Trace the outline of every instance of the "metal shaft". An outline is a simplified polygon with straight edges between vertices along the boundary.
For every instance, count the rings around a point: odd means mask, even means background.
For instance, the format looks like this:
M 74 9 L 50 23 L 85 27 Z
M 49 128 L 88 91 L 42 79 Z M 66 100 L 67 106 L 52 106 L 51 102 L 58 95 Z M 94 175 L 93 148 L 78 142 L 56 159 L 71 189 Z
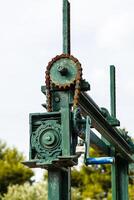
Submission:
M 115 149 L 113 147 L 113 153 L 112 153 L 115 157 L 115 163 L 112 164 L 112 200 L 128 200 L 128 171 L 127 173 L 128 163 L 124 159 L 120 158 L 119 159 L 116 155 Z M 111 116 L 116 118 L 116 91 L 115 70 L 115 66 L 111 65 L 110 68 L 110 88 L 111 112 Z
M 70 2 L 69 4 L 68 0 L 63 0 L 63 53 L 68 54 L 70 54 L 71 49 L 70 46 Z
M 67 170 L 58 169 L 54 171 L 50 170 L 48 170 L 48 175 L 49 173 L 48 180 L 48 200 L 54 200 L 52 199 L 59 200 L 70 200 L 71 198 L 71 183 L 70 176 L 71 178 L 70 169 L 69 167 L 65 169 Z M 70 3 L 67 1 L 69 0 L 63 0 L 63 53 L 68 54 L 70 54 Z M 65 137 L 64 135 L 63 140 L 62 142 L 64 147 L 64 151 L 63 154 L 68 155 L 70 155 L 70 153 L 68 150 L 70 146 L 70 140 L 69 133 L 66 132 Z M 62 124 L 64 129 L 67 130 L 70 122 L 67 123 L 69 108 L 66 108 L 64 113 L 63 120 L 64 120 Z M 66 105 L 70 104 L 68 103 L 70 102 L 66 102 Z M 67 96 L 67 94 L 64 95 Z M 66 96 L 65 99 L 67 99 Z
M 115 83 L 116 85 L 115 80 L 115 66 L 111 65 L 110 68 L 110 93 L 111 99 L 110 97 L 111 103 L 111 116 L 115 117 L 116 119 L 116 87 Z

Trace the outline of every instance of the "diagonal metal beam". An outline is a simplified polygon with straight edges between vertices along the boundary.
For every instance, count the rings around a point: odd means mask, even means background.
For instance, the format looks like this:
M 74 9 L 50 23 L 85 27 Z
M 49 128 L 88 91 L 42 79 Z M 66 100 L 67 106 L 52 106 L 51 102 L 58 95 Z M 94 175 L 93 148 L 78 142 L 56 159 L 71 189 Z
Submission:
M 117 152 L 121 154 L 122 157 L 130 162 L 134 162 L 134 159 L 132 158 L 130 146 L 129 145 L 121 135 L 117 129 L 112 127 L 105 119 L 102 114 L 98 106 L 97 105 L 87 93 L 83 92 L 81 92 L 79 100 L 79 106 L 80 106 L 82 111 L 85 116 L 88 115 L 91 117 L 93 127 L 104 137 L 116 148 Z

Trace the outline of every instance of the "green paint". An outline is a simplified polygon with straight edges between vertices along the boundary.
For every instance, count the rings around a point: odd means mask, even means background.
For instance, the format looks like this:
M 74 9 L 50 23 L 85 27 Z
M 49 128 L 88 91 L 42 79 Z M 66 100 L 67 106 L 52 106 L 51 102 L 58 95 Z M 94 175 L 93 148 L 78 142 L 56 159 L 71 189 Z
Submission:
M 130 199 L 128 197 L 128 162 L 125 160 L 119 157 L 116 157 L 116 161 L 115 165 L 112 166 L 112 171 L 113 169 L 112 174 L 113 172 L 112 177 L 112 199 L 115 200 L 126 200 Z
M 111 103 L 111 116 L 115 117 L 116 119 L 116 92 L 115 77 L 115 66 L 111 65 L 110 68 L 110 95 L 111 99 L 110 97 Z
M 134 158 L 132 154 L 132 143 L 125 138 L 114 126 L 119 125 L 119 121 L 116 118 L 116 98 L 115 75 L 115 67 L 110 65 L 110 76 L 111 116 L 105 108 L 101 108 L 84 92 L 89 90 L 90 86 L 86 81 L 82 80 L 80 84 L 81 90 L 79 101 L 79 106 L 83 112 L 79 114 L 72 109 L 74 94 L 74 86 L 71 85 L 69 88 L 64 88 L 65 85 L 75 80 L 77 71 L 74 62 L 70 59 L 62 59 L 58 62 L 55 61 L 50 71 L 50 80 L 52 81 L 51 92 L 52 112 L 44 113 L 35 113 L 30 115 L 30 161 L 24 163 L 30 167 L 39 167 L 48 169 L 48 200 L 71 200 L 71 190 L 70 167 L 77 163 L 77 159 L 75 154 L 77 142 L 77 140 L 79 133 L 84 134 L 81 136 L 85 141 L 85 133 L 90 132 L 91 139 L 90 143 L 107 155 L 111 152 L 111 156 L 115 156 L 115 162 L 112 166 L 112 200 L 128 200 L 128 166 L 129 162 L 134 162 Z M 63 0 L 63 54 L 70 54 L 70 4 L 67 0 Z M 91 118 L 91 127 L 95 128 L 102 136 L 101 140 L 94 134 L 87 125 L 89 122 L 85 125 L 85 118 Z M 46 94 L 44 85 L 41 91 Z M 60 85 L 59 89 L 54 85 Z M 87 143 L 89 142 L 89 138 L 87 138 Z
M 61 185 L 62 187 L 61 183 L 62 185 L 61 181 L 62 177 L 61 176 L 61 171 L 59 170 L 48 170 L 48 200 L 62 200 L 61 195 Z
M 71 127 L 70 120 L 70 113 L 69 104 L 68 97 L 68 93 L 66 93 L 62 96 L 62 100 L 63 104 L 61 108 L 62 118 L 61 116 L 62 124 L 62 146 L 63 150 L 62 155 L 66 156 L 70 156 L 71 154 L 70 139 L 71 141 L 70 128 Z
M 124 160 L 121 158 L 116 156 L 115 148 L 113 146 L 112 151 L 112 156 L 115 156 L 115 163 L 113 164 L 112 165 L 112 200 L 128 200 L 128 163 L 124 158 Z M 115 66 L 111 65 L 110 68 L 110 88 L 111 106 L 111 116 L 114 118 L 116 118 L 116 91 L 115 74 Z
M 71 189 L 70 172 L 70 168 L 68 168 L 67 171 L 63 171 L 53 172 L 48 170 L 49 172 L 48 189 L 49 187 L 48 194 L 48 200 L 53 200 L 51 199 L 58 200 L 70 200 L 71 198 Z M 62 139 L 63 155 L 70 155 L 70 120 L 69 122 L 70 118 L 69 102 L 68 93 L 64 94 L 63 97 L 60 93 L 60 96 L 57 92 L 54 96 L 53 101 L 53 105 L 57 105 L 53 108 L 57 109 L 61 109 L 62 113 L 62 129 L 63 135 Z M 63 0 L 63 53 L 70 54 L 70 5 L 68 1 L 69 0 Z M 57 68 L 57 72 L 53 75 L 64 83 L 65 79 L 67 78 L 63 76 L 60 71 L 62 69 Z M 57 102 L 56 98 L 57 96 L 59 100 Z M 56 67 L 63 66 L 61 64 Z M 69 76 L 69 73 L 66 74 Z M 55 184 L 57 184 L 57 188 L 56 186 Z M 64 101 L 65 98 L 65 103 Z M 61 184 L 62 181 L 62 186 Z
M 60 86 L 67 84 L 69 85 L 71 83 L 76 79 L 77 71 L 77 66 L 76 68 L 77 63 L 76 63 L 72 60 L 68 58 L 63 58 L 53 63 L 53 67 L 52 65 L 50 72 L 50 77 L 53 83 L 55 83 L 55 85 L 62 85 Z M 63 68 L 66 72 L 66 74 L 63 70 Z M 61 73 L 61 69 L 62 69 L 62 73 Z M 64 75 L 63 73 L 64 72 Z
M 61 196 L 62 194 L 61 200 L 71 200 L 71 169 L 70 168 L 66 168 L 66 172 L 65 170 L 63 170 L 61 172 L 62 179 L 61 177 L 62 183 L 62 187 L 61 194 L 62 192 Z
M 103 115 L 109 124 L 114 127 L 117 126 L 121 125 L 120 124 L 120 121 L 115 118 L 114 115 L 110 115 L 110 114 L 107 109 L 103 107 L 102 109 L 101 107 L 101 111 Z M 113 110 L 113 109 L 112 108 L 112 110 Z
M 70 2 L 69 4 L 68 0 L 63 0 L 63 53 L 68 54 L 70 54 Z
M 123 159 L 129 160 L 127 161 L 132 162 L 134 161 L 130 151 L 130 147 L 129 143 L 125 140 L 117 129 L 113 127 L 107 122 L 103 116 L 99 107 L 98 106 L 89 95 L 84 92 L 81 92 L 79 100 L 79 104 L 83 114 L 85 116 L 89 115 L 91 119 L 92 123 L 92 125 L 107 141 L 116 148 L 119 153 L 125 158 Z
M 111 115 L 113 118 L 116 117 L 116 92 L 115 77 L 115 68 L 112 64 L 110 67 L 110 95 Z M 111 156 L 115 156 L 115 163 L 112 164 L 111 170 L 113 171 L 111 173 L 112 177 L 111 175 L 112 189 L 112 200 L 118 200 L 118 192 L 117 187 L 118 183 L 117 178 L 117 169 L 118 171 L 117 166 L 116 159 L 115 148 L 113 147 L 111 147 L 112 151 L 110 152 L 112 153 Z
M 48 170 L 48 200 L 71 200 L 71 194 L 70 177 L 70 168 L 67 168 L 63 170 L 62 169 Z

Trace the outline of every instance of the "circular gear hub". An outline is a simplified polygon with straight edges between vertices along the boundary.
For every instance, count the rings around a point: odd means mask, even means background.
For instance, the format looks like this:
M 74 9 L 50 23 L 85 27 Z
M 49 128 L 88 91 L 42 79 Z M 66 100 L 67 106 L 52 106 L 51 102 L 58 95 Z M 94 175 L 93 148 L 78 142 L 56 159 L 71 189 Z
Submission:
M 52 59 L 48 64 L 46 71 L 46 88 L 47 104 L 47 108 L 48 112 L 50 112 L 52 111 L 51 98 L 51 93 L 50 91 L 53 85 L 59 88 L 66 89 L 70 88 L 71 85 L 74 85 L 75 90 L 74 91 L 74 95 L 73 108 L 75 108 L 77 106 L 80 92 L 80 84 L 82 77 L 82 70 L 81 65 L 77 58 L 73 57 L 72 55 L 66 54 L 61 54 Z
M 38 154 L 38 156 L 42 158 L 51 157 L 51 159 L 56 157 L 56 156 L 61 154 L 61 132 L 60 125 L 58 124 L 54 121 L 48 120 L 50 121 L 47 121 L 39 127 L 38 128 L 33 136 L 32 140 L 34 144 L 36 150 Z
M 65 54 L 61 54 L 63 55 L 56 56 L 56 57 L 52 59 L 52 61 L 48 63 L 46 75 L 50 74 L 49 75 L 49 77 L 51 81 L 54 85 L 59 87 L 60 88 L 64 87 L 62 88 L 70 87 L 71 84 L 75 84 L 76 80 L 81 79 L 81 65 L 78 60 L 71 55 Z

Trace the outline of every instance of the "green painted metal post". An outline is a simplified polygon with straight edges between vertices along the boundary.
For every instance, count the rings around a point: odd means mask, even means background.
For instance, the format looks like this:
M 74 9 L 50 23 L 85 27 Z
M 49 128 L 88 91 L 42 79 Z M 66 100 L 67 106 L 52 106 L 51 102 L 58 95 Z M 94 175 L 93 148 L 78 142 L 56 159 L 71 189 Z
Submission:
M 70 54 L 70 49 L 71 51 L 70 44 L 70 2 L 69 4 L 68 0 L 63 0 L 63 53 L 68 54 Z
M 61 115 L 62 123 L 62 129 L 63 135 L 62 139 L 63 138 L 62 142 L 63 150 L 63 155 L 66 156 L 70 156 L 70 144 L 71 146 L 70 141 L 70 116 L 69 101 L 68 93 L 63 92 L 65 93 L 62 96 L 64 103 L 62 108 L 61 106 L 61 110 L 62 116 Z
M 99 131 L 102 136 L 102 141 L 96 137 L 91 130 L 91 141 L 93 146 L 93 140 L 96 145 L 109 155 L 111 149 L 111 156 L 115 158 L 115 162 L 112 166 L 112 200 L 128 200 L 128 166 L 129 162 L 134 162 L 133 156 L 132 155 L 134 146 L 130 138 L 126 138 L 119 130 L 114 127 L 119 125 L 120 121 L 116 119 L 116 101 L 115 68 L 112 64 L 110 67 L 110 86 L 111 108 L 111 116 L 106 108 L 100 108 L 86 92 L 89 88 L 89 84 L 83 79 L 81 73 L 82 69 L 81 65 L 77 59 L 70 55 L 71 50 L 70 46 L 70 4 L 68 0 L 63 0 L 63 54 L 57 56 L 50 61 L 47 67 L 46 74 L 46 86 L 43 86 L 43 93 L 46 94 L 47 100 L 47 105 L 48 113 L 30 113 L 30 160 L 23 163 L 30 167 L 40 167 L 48 170 L 48 200 L 71 200 L 71 167 L 77 164 L 79 154 L 75 152 L 77 144 L 77 138 L 82 134 L 84 141 L 86 132 L 88 129 L 88 119 L 85 127 L 85 119 L 87 116 L 91 118 L 92 123 L 92 127 Z M 77 104 L 80 108 L 75 109 Z
M 121 158 L 117 158 L 117 163 L 116 178 L 117 176 L 116 180 L 118 184 L 117 185 L 117 192 L 118 190 L 117 195 L 118 195 L 116 199 L 119 200 L 127 200 L 129 199 L 128 194 L 128 165 L 127 161 Z
M 58 169 L 54 171 L 50 170 L 48 170 L 48 200 L 70 200 L 71 198 L 71 169 L 68 167 L 64 169 L 66 170 Z M 69 102 L 68 93 L 65 93 L 61 96 L 63 96 L 63 101 L 62 99 L 63 105 L 61 106 L 62 114 L 63 112 L 62 121 L 62 125 L 65 133 L 63 137 L 62 146 L 63 144 L 64 148 L 63 154 L 67 156 L 71 155 L 70 154 L 69 150 L 70 148 L 70 131 L 67 129 L 70 128 L 69 115 L 70 115 Z M 69 0 L 63 0 L 63 53 L 68 54 L 70 54 L 70 3 L 67 1 Z
M 112 146 L 112 156 L 115 156 L 115 162 L 116 163 L 112 164 L 112 200 L 128 200 L 128 165 L 127 161 L 117 156 L 114 148 Z M 116 89 L 115 72 L 115 66 L 111 65 L 110 68 L 110 87 L 111 105 L 111 115 L 116 118 Z
M 70 200 L 71 198 L 71 193 L 70 186 L 68 186 L 68 183 L 70 183 L 70 169 L 66 169 L 65 171 L 61 169 L 62 170 L 58 169 L 54 169 L 56 170 L 48 170 L 48 200 Z
M 110 68 L 110 95 L 111 99 L 110 97 L 111 109 L 111 115 L 114 117 L 116 117 L 116 92 L 115 83 L 116 85 L 115 80 L 115 66 L 111 65 Z M 116 198 L 118 195 L 117 184 L 118 184 L 116 180 L 117 173 L 116 164 L 114 164 L 116 163 L 112 164 L 112 200 L 116 200 L 118 198 Z M 112 156 L 115 156 L 115 149 L 112 147 L 111 146 L 112 150 Z
M 128 164 L 126 160 L 119 158 L 116 155 L 115 161 L 116 163 L 112 165 L 112 200 L 126 200 L 130 199 L 128 197 Z
M 110 68 L 110 89 L 111 93 L 110 91 L 111 99 L 110 97 L 111 103 L 111 116 L 115 117 L 116 119 L 116 94 L 115 79 L 115 66 L 111 65 Z
M 68 54 L 70 54 L 71 50 L 70 33 L 70 2 L 69 4 L 68 0 L 63 0 L 63 53 Z M 63 183 L 64 195 L 63 193 L 62 199 L 65 200 L 70 200 L 71 198 L 71 167 L 70 169 L 68 166 L 67 171 L 62 171 Z M 66 146 L 67 147 L 64 153 L 67 155 L 71 153 L 67 151 L 67 150 L 70 144 L 69 138 L 70 140 L 69 134 L 68 132 L 67 144 L 65 144 L 66 140 L 67 139 L 63 138 L 65 139 L 62 144 Z M 66 108 L 66 111 L 64 112 L 64 116 L 68 116 L 69 114 L 69 108 Z M 66 121 L 66 119 L 64 118 L 65 119 L 64 124 Z M 68 124 L 69 126 L 69 121 Z
M 61 185 L 62 187 L 61 180 L 61 174 L 60 170 L 48 170 L 48 200 L 54 200 L 52 199 L 57 200 L 61 200 Z

